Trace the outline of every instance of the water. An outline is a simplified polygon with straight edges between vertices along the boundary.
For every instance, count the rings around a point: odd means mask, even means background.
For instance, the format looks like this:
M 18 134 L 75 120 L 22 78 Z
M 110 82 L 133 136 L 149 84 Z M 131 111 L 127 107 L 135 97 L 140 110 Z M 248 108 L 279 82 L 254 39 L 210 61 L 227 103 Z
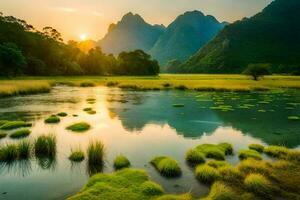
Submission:
M 80 147 L 85 150 L 89 142 L 97 139 L 103 141 L 106 147 L 106 164 L 103 172 L 113 172 L 112 163 L 115 156 L 123 154 L 128 157 L 134 168 L 144 168 L 149 174 L 151 179 L 161 184 L 168 193 L 181 193 L 191 191 L 197 196 L 205 196 L 208 192 L 208 187 L 197 182 L 192 169 L 187 166 L 184 160 L 185 151 L 202 143 L 211 143 L 228 142 L 233 144 L 236 152 L 251 143 L 270 144 L 274 145 L 281 144 L 291 148 L 299 148 L 300 142 L 300 120 L 296 121 L 288 120 L 288 116 L 300 116 L 300 92 L 295 90 L 271 92 L 239 93 L 195 92 L 173 91 L 155 91 L 147 92 L 125 91 L 103 87 L 92 88 L 56 87 L 48 94 L 44 94 L 0 99 L 0 119 L 22 119 L 33 123 L 32 134 L 28 139 L 32 140 L 39 135 L 51 133 L 56 134 L 58 142 L 58 157 L 52 162 L 44 162 L 33 158 L 29 161 L 17 162 L 10 164 L 0 163 L 0 199 L 43 199 L 47 200 L 58 199 L 63 199 L 77 192 L 88 181 L 89 173 L 85 162 L 74 164 L 68 160 L 71 148 Z M 179 178 L 171 179 L 162 178 L 149 163 L 152 157 L 162 155 L 171 156 L 179 161 L 184 174 Z M 85 121 L 92 125 L 92 129 L 85 133 L 79 134 L 68 131 L 64 128 L 73 123 Z M 50 115 L 66 111 L 69 115 L 63 119 L 58 125 L 46 125 L 43 120 Z M 92 107 L 97 111 L 97 115 L 89 115 L 82 110 L 87 107 Z M 237 156 L 231 156 L 226 159 L 233 164 L 238 162 Z M 0 141 L 0 145 L 16 141 L 7 138 Z M 96 104 L 88 104 L 86 98 L 96 98 Z M 185 104 L 183 108 L 174 108 L 173 104 Z M 218 109 L 221 104 L 222 110 Z

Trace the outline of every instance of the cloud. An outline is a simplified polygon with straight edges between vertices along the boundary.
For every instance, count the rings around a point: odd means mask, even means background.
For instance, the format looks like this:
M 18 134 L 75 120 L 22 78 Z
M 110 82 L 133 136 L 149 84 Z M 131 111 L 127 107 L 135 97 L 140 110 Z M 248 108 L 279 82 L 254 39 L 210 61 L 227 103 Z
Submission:
M 91 15 L 99 16 L 97 17 L 102 17 L 103 15 L 103 13 L 95 11 L 91 13 L 93 14 Z

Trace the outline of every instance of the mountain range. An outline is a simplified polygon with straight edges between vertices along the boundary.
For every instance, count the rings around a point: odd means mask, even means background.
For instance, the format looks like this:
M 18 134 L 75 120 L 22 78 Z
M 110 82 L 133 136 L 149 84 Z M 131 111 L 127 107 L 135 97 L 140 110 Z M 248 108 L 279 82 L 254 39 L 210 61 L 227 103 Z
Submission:
M 117 54 L 123 51 L 129 51 L 137 49 L 140 49 L 152 55 L 152 57 L 159 61 L 161 65 L 165 65 L 168 61 L 176 59 L 182 62 L 184 61 L 197 52 L 200 48 L 214 37 L 227 23 L 219 23 L 212 15 L 205 16 L 201 11 L 194 11 L 190 12 L 186 12 L 175 19 L 167 28 L 162 25 L 151 25 L 148 23 L 139 15 L 131 13 L 126 14 L 117 24 L 110 25 L 108 32 L 103 39 L 98 42 L 98 45 L 107 53 Z
M 278 73 L 283 73 L 300 72 L 300 0 L 275 0 L 259 13 L 252 17 L 241 20 L 227 26 L 210 42 L 202 48 L 190 59 L 174 71 L 184 73 L 240 73 L 250 64 L 266 63 L 270 65 L 273 72 Z

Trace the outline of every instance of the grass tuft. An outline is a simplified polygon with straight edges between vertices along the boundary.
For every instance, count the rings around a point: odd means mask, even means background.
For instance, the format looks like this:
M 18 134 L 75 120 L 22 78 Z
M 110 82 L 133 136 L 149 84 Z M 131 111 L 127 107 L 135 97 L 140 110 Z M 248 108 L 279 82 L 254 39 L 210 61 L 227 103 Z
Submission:
M 104 163 L 105 148 L 104 144 L 100 141 L 93 141 L 92 143 L 91 141 L 88 147 L 87 153 L 88 157 L 88 162 L 90 166 L 100 165 L 101 167 Z
M 268 199 L 271 197 L 272 191 L 273 191 L 271 182 L 265 177 L 263 175 L 259 174 L 250 174 L 245 178 L 244 183 L 247 189 L 247 190 L 265 198 Z
M 288 149 L 282 146 L 267 146 L 269 147 L 265 147 L 264 152 L 266 154 L 273 157 L 278 158 L 282 158 L 288 155 L 289 151 Z
M 51 116 L 44 120 L 45 123 L 50 124 L 55 124 L 60 122 L 60 118 L 54 115 Z
M 161 175 L 168 177 L 177 177 L 181 175 L 181 169 L 177 161 L 169 157 L 161 156 L 160 157 L 156 157 L 151 160 L 150 163 L 158 170 Z
M 91 126 L 87 123 L 85 122 L 78 122 L 80 123 L 76 123 L 67 127 L 67 130 L 70 130 L 74 132 L 84 132 L 90 129 Z
M 209 195 L 205 198 L 202 200 L 237 200 L 241 199 L 239 195 L 234 191 L 234 189 L 222 182 L 218 182 L 220 181 L 216 182 L 212 185 Z
M 16 131 L 10 135 L 10 138 L 15 139 L 19 139 L 24 138 L 29 136 L 31 132 L 29 129 L 21 129 Z
M 248 150 L 241 150 L 239 153 L 239 157 L 242 161 L 243 160 L 250 158 L 258 160 L 262 160 L 262 157 L 260 153 L 254 150 L 250 150 L 252 149 Z
M 0 125 L 0 129 L 5 130 L 11 130 L 19 128 L 27 127 L 31 127 L 32 125 L 33 124 L 22 121 L 11 121 L 4 123 L 1 127 Z
M 144 182 L 141 186 L 141 187 L 143 194 L 147 195 L 148 196 L 155 196 L 162 195 L 164 192 L 163 188 L 161 186 L 154 182 L 150 181 L 148 181 Z
M 87 82 L 82 82 L 80 83 L 80 87 L 94 87 L 95 85 L 95 83 L 94 82 L 90 82 L 86 81 Z
M 10 162 L 16 160 L 18 157 L 18 146 L 15 144 L 7 144 L 7 145 L 1 148 L 0 151 L 0 161 L 5 162 Z
M 54 158 L 56 155 L 56 136 L 51 134 L 52 135 L 43 135 L 38 137 L 34 142 L 34 151 L 36 156 L 39 157 L 47 157 Z
M 68 114 L 64 112 L 61 112 L 57 114 L 58 116 L 63 117 L 69 116 L 68 115 Z
M 7 135 L 7 133 L 0 131 L 0 140 L 6 137 Z
M 205 163 L 205 158 L 204 154 L 194 149 L 189 149 L 191 150 L 188 150 L 186 154 L 185 159 L 190 165 L 194 165 L 195 167 L 195 165 Z
M 31 150 L 32 146 L 30 142 L 28 141 L 21 141 L 17 146 L 18 151 L 18 155 L 19 159 L 26 159 L 30 158 L 31 154 Z
M 262 153 L 264 150 L 264 146 L 259 144 L 250 144 L 248 147 L 249 149 L 254 150 L 260 153 Z
M 84 152 L 83 152 L 79 149 L 77 150 L 71 150 L 71 155 L 69 156 L 69 160 L 71 160 L 73 162 L 82 162 L 85 158 Z
M 218 170 L 213 167 L 206 165 L 199 165 L 196 169 L 195 171 L 196 177 L 199 181 L 206 184 L 210 184 L 220 179 L 221 177 L 221 176 Z
M 114 167 L 116 170 L 120 170 L 121 169 L 130 167 L 131 163 L 130 162 L 125 156 L 121 155 L 120 155 L 116 157 L 114 161 Z
M 231 165 L 226 161 L 211 160 L 206 163 L 209 167 L 210 166 L 213 167 L 217 169 L 221 167 L 228 167 Z

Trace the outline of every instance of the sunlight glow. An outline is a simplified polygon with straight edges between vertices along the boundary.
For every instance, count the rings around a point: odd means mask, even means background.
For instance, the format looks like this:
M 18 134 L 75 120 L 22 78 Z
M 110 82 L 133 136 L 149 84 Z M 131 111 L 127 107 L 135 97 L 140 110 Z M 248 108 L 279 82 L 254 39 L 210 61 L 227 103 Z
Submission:
M 83 41 L 87 40 L 87 35 L 85 34 L 81 34 L 80 36 L 80 40 Z

